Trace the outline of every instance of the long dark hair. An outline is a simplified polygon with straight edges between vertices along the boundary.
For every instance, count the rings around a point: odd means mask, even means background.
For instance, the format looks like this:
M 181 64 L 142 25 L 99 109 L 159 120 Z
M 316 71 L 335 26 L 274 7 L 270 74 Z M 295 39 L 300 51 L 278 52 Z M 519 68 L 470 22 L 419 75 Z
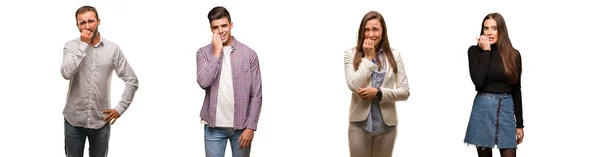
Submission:
M 482 24 L 480 35 L 484 35 L 484 22 L 489 19 L 495 20 L 497 24 L 498 38 L 496 44 L 501 57 L 502 63 L 504 67 L 504 74 L 508 81 L 508 83 L 512 83 L 512 84 L 516 83 L 519 79 L 520 75 L 522 71 L 519 51 L 513 47 L 509 37 L 506 24 L 504 19 L 501 14 L 497 13 L 490 13 L 483 19 Z
M 396 64 L 388 39 L 387 33 L 387 29 L 384 18 L 379 12 L 375 11 L 371 11 L 365 14 L 361 22 L 358 32 L 358 39 L 357 44 L 355 48 L 356 53 L 355 53 L 353 65 L 356 72 L 361 62 L 361 58 L 365 56 L 362 48 L 365 37 L 364 33 L 365 31 L 365 26 L 368 20 L 377 19 L 381 23 L 382 27 L 382 38 L 380 42 L 376 48 L 376 52 L 381 49 L 382 49 L 388 61 L 393 68 L 394 73 L 398 72 Z M 376 61 L 380 70 L 381 68 L 381 62 L 377 56 Z

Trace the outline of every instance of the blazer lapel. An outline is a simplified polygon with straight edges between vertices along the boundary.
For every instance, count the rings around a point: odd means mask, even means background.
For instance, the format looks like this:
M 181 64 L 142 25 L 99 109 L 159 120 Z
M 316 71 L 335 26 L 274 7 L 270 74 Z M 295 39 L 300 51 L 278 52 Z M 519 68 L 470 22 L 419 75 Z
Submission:
M 386 74 L 385 76 L 382 84 L 381 87 L 384 87 L 387 82 L 393 74 L 393 71 L 391 71 L 391 65 L 389 63 L 389 59 L 388 61 L 386 56 L 386 65 L 387 63 L 386 70 Z

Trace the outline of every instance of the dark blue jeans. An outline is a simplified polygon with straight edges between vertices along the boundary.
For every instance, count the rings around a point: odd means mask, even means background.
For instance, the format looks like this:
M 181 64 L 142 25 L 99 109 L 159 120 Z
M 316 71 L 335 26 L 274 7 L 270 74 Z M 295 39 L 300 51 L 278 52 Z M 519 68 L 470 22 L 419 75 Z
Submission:
M 82 127 L 78 127 L 72 126 L 69 122 L 65 120 L 64 122 L 65 132 L 65 153 L 67 157 L 83 157 L 84 150 L 86 137 L 89 139 L 89 157 L 106 157 L 108 152 L 109 141 L 110 133 L 110 124 L 108 124 L 103 127 L 99 129 L 90 129 Z

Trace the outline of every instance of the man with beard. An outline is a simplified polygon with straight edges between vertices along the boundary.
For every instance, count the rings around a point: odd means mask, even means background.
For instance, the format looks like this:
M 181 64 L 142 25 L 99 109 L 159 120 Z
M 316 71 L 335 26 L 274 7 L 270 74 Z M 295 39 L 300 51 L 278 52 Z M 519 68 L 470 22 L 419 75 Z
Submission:
M 98 31 L 98 27 L 100 23 L 96 9 L 91 6 L 82 6 L 76 12 L 76 25 L 81 33 L 80 37 L 67 42 L 63 50 L 63 59 L 61 69 L 62 76 L 66 79 L 70 80 L 66 103 L 63 113 L 64 119 L 65 147 L 65 154 L 69 157 L 83 157 L 86 138 L 89 138 L 89 157 L 106 157 L 108 152 L 108 145 L 110 134 L 110 126 L 122 115 L 132 102 L 134 95 L 138 88 L 138 79 L 120 49 L 117 45 L 101 37 Z M 125 83 L 125 89 L 117 106 L 111 109 L 110 94 L 110 84 L 113 70 Z

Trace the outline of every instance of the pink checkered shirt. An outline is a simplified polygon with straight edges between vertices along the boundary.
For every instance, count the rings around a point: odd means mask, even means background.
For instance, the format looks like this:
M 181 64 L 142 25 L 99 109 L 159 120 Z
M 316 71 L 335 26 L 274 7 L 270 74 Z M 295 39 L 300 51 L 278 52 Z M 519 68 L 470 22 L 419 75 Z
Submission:
M 261 75 L 258 58 L 256 52 L 247 46 L 232 37 L 232 50 L 231 54 L 232 76 L 232 81 L 234 92 L 234 129 L 243 129 L 248 128 L 253 130 L 257 130 L 257 125 L 260 114 L 262 102 L 262 90 Z M 201 119 L 208 123 L 209 127 L 215 127 L 218 92 L 220 75 L 223 56 L 216 58 L 213 54 L 213 48 L 211 43 L 197 50 L 197 81 L 201 88 L 205 90 L 205 97 L 200 115 Z

